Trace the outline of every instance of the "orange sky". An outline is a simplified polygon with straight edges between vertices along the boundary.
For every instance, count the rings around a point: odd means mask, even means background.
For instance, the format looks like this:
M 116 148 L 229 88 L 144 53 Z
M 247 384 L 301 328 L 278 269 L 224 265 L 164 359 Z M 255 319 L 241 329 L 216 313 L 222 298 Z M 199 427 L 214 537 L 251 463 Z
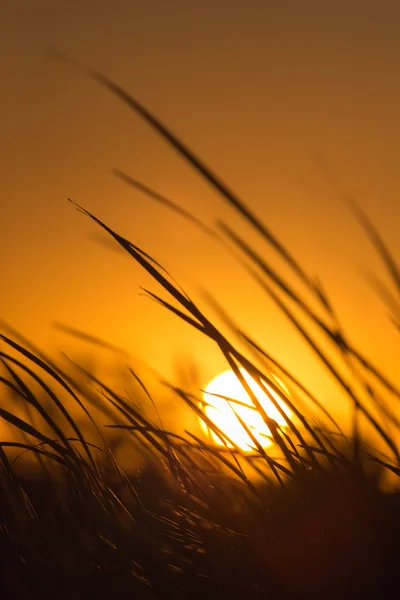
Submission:
M 215 348 L 138 293 L 140 284 L 159 290 L 132 261 L 91 242 L 90 236 L 97 228 L 66 201 L 68 195 L 163 263 L 191 293 L 203 285 L 212 291 L 235 317 L 274 354 L 308 382 L 322 389 L 322 377 L 291 328 L 228 254 L 181 219 L 126 186 L 110 173 L 116 166 L 170 197 L 211 225 L 219 216 L 250 236 L 237 217 L 140 119 L 102 88 L 78 72 L 45 56 L 44 49 L 51 45 L 110 76 L 143 102 L 176 132 L 244 198 L 299 258 L 308 272 L 320 275 L 354 341 L 365 348 L 389 374 L 397 373 L 392 348 L 399 338 L 385 319 L 385 310 L 357 272 L 362 266 L 381 271 L 380 264 L 338 194 L 320 173 L 313 156 L 319 151 L 378 226 L 395 253 L 400 254 L 399 204 L 400 4 L 393 1 L 278 2 L 210 0 L 196 1 L 2 0 L 0 20 L 1 118 L 0 171 L 0 249 L 2 284 L 0 315 L 35 341 L 56 348 L 70 347 L 71 342 L 50 328 L 53 321 L 60 321 L 123 346 L 170 376 L 176 361 L 189 354 L 199 362 L 204 382 L 225 367 Z

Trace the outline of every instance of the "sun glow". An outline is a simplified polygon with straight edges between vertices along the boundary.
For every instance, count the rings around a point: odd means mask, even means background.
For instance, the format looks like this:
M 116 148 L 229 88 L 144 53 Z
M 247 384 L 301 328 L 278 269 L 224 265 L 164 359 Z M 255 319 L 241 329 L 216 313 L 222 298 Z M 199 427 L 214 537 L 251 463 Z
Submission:
M 241 449 L 247 451 L 254 449 L 254 443 L 236 415 L 243 421 L 262 447 L 266 448 L 273 443 L 270 431 L 260 413 L 256 410 L 252 401 L 233 371 L 229 370 L 215 377 L 207 386 L 203 393 L 204 403 L 203 409 L 206 416 L 235 444 Z M 244 378 L 269 417 L 275 420 L 279 426 L 285 427 L 286 420 L 263 390 L 244 369 L 240 369 Z M 287 406 L 280 397 L 270 386 L 264 383 L 273 398 L 279 405 L 287 416 L 291 417 L 291 412 Z M 201 419 L 202 428 L 216 444 L 223 445 L 221 438 Z M 286 387 L 276 378 L 277 385 L 287 394 Z M 233 400 L 231 401 L 218 396 L 224 396 Z M 227 446 L 232 446 L 227 439 Z

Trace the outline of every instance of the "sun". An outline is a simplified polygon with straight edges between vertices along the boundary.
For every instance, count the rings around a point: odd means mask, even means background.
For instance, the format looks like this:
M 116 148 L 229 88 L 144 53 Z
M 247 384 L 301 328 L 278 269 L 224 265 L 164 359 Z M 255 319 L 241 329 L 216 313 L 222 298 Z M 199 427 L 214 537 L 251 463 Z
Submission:
M 203 409 L 205 414 L 236 446 L 245 451 L 250 451 L 254 449 L 254 443 L 235 414 L 236 412 L 252 433 L 262 447 L 266 448 L 273 444 L 271 433 L 260 413 L 256 410 L 252 401 L 233 371 L 229 370 L 218 375 L 208 384 L 203 393 L 204 403 Z M 264 409 L 267 415 L 276 421 L 279 426 L 286 427 L 286 421 L 284 417 L 274 405 L 267 395 L 244 369 L 240 369 L 244 378 Z M 292 416 L 291 411 L 275 391 L 265 383 L 270 393 L 288 417 Z M 204 430 L 217 445 L 224 445 L 219 436 L 207 426 L 202 419 L 201 424 Z M 278 386 L 287 394 L 286 388 L 279 380 L 275 378 Z M 230 398 L 237 402 L 231 402 L 217 396 L 222 395 Z M 228 446 L 232 447 L 231 443 L 227 442 Z

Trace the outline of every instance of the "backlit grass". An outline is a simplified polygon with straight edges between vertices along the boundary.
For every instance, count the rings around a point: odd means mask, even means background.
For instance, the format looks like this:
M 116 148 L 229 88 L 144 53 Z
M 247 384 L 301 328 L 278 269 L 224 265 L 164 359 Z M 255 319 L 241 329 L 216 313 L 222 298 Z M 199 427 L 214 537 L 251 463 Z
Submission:
M 165 391 L 196 414 L 212 436 L 206 437 L 203 430 L 170 431 L 144 409 L 145 401 L 157 411 L 158 399 L 151 394 L 147 379 L 124 357 L 132 392 L 127 394 L 125 385 L 111 387 L 101 374 L 67 358 L 56 361 L 5 324 L 0 335 L 1 430 L 8 434 L 0 444 L 0 520 L 1 580 L 6 598 L 224 598 L 364 598 L 399 597 L 398 573 L 400 520 L 400 498 L 396 488 L 399 466 L 397 405 L 400 395 L 397 383 L 389 381 L 360 349 L 354 346 L 341 326 L 333 304 L 318 280 L 309 276 L 293 255 L 259 219 L 187 146 L 135 99 L 103 75 L 87 70 L 88 74 L 142 117 L 181 155 L 290 267 L 299 282 L 296 288 L 227 223 L 218 222 L 210 228 L 150 187 L 117 170 L 118 177 L 191 221 L 232 250 L 249 273 L 286 316 L 346 396 L 352 408 L 352 436 L 346 436 L 320 400 L 310 392 L 306 381 L 299 381 L 256 340 L 234 324 L 217 303 L 212 305 L 228 326 L 237 345 L 224 335 L 159 262 L 84 208 L 71 201 L 84 217 L 92 220 L 153 278 L 156 289 L 144 291 L 167 311 L 207 337 L 216 346 L 239 381 L 270 434 L 272 445 L 262 444 L 241 415 L 240 403 L 223 396 L 253 447 L 244 451 L 210 418 L 201 389 L 187 389 L 174 381 L 162 381 Z M 351 203 L 391 279 L 393 291 L 374 280 L 396 326 L 399 320 L 400 273 L 384 242 L 359 205 Z M 274 419 L 265 410 L 244 372 L 264 391 L 279 417 Z M 360 433 L 360 419 L 369 423 L 385 452 L 374 448 Z M 100 338 L 67 328 L 67 332 L 89 343 L 95 356 L 95 345 L 106 345 Z M 381 488 L 386 473 L 393 481 L 390 493 Z

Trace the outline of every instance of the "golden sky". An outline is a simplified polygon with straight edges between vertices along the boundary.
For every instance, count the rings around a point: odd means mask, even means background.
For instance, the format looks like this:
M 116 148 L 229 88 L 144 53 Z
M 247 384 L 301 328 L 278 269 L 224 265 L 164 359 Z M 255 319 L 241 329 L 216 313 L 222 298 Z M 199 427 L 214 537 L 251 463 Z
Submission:
M 390 374 L 397 373 L 392 348 L 399 338 L 385 317 L 385 310 L 359 273 L 365 267 L 381 272 L 381 266 L 334 185 L 324 177 L 315 157 L 321 155 L 349 192 L 359 200 L 396 254 L 400 255 L 399 203 L 400 5 L 397 1 L 344 0 L 331 1 L 143 0 L 2 0 L 0 20 L 1 119 L 0 190 L 1 317 L 39 343 L 60 349 L 72 343 L 50 327 L 57 320 L 121 345 L 170 376 L 176 363 L 189 354 L 199 363 L 205 381 L 226 366 L 208 342 L 139 294 L 141 285 L 160 291 L 133 261 L 92 242 L 91 237 L 97 228 L 65 199 L 72 198 L 162 262 L 192 294 L 205 286 L 269 351 L 306 380 L 322 387 L 322 376 L 286 320 L 226 252 L 187 223 L 118 180 L 110 173 L 113 166 L 121 169 L 181 204 L 211 225 L 220 217 L 250 237 L 252 232 L 167 145 L 117 99 L 81 73 L 46 56 L 45 49 L 51 45 L 109 76 L 151 109 L 223 177 L 298 257 L 308 272 L 320 275 L 353 339 Z M 275 254 L 254 239 L 272 262 Z

